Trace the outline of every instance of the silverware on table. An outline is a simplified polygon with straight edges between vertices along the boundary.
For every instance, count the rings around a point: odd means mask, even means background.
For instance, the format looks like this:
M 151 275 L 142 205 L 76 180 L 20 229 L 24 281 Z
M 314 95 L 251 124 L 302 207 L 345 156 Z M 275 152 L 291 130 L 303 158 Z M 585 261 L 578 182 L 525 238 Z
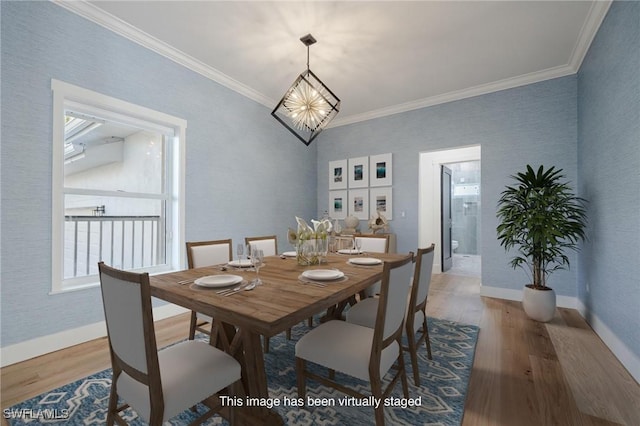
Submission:
M 311 280 L 303 279 L 302 278 L 298 280 L 302 283 L 312 285 L 319 287 L 326 287 L 327 285 L 326 283 L 322 282 L 315 281 Z
M 232 292 L 241 290 L 244 286 L 248 285 L 248 282 L 244 281 L 245 282 L 241 282 L 238 286 L 230 288 L 228 288 L 221 290 L 215 292 L 218 294 L 223 295 L 229 292 Z
M 248 291 L 253 290 L 256 286 L 255 280 L 250 282 L 245 282 L 240 285 L 239 286 L 232 289 L 227 289 L 227 291 L 218 292 L 218 295 L 219 294 L 224 297 L 232 295 L 242 291 Z

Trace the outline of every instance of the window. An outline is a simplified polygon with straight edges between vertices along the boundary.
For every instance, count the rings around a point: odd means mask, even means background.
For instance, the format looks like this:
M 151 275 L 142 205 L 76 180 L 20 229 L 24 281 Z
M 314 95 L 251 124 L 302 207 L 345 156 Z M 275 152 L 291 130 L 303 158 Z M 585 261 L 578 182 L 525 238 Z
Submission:
M 52 79 L 52 89 L 54 94 L 53 141 L 53 229 L 52 242 L 53 268 L 52 291 L 56 292 L 93 286 L 99 284 L 97 263 L 101 261 L 121 269 L 152 272 L 177 269 L 183 264 L 184 227 L 182 218 L 184 185 L 183 159 L 186 121 L 58 81 Z

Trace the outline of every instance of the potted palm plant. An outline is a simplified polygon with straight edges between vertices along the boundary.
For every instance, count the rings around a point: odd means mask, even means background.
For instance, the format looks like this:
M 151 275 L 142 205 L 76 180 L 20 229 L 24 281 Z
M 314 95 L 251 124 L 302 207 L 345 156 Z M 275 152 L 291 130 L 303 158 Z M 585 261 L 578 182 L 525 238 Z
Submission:
M 568 183 L 563 181 L 562 169 L 552 167 L 545 171 L 541 165 L 536 172 L 529 164 L 527 170 L 510 177 L 516 180 L 517 184 L 506 188 L 501 194 L 498 204 L 497 216 L 500 222 L 497 228 L 497 234 L 500 244 L 507 251 L 517 249 L 517 255 L 512 258 L 510 264 L 515 269 L 519 267 L 530 273 L 532 282 L 525 286 L 523 296 L 523 307 L 528 316 L 532 319 L 545 322 L 551 320 L 555 314 L 556 300 L 555 292 L 547 284 L 547 276 L 554 271 L 570 267 L 566 250 L 578 250 L 580 241 L 585 240 L 585 230 L 587 219 L 584 199 L 574 195 Z

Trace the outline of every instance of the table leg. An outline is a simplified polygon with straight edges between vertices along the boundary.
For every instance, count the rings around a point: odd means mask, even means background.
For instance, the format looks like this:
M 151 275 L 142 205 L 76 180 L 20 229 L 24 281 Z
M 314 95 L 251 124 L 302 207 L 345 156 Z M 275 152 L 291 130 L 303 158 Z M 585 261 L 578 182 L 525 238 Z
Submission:
M 326 322 L 332 320 L 344 320 L 343 316 L 343 312 L 347 304 L 351 305 L 351 306 L 355 305 L 356 301 L 355 296 L 352 296 L 347 299 L 341 302 L 337 305 L 335 305 L 327 309 L 325 315 L 320 318 L 320 322 Z
M 215 329 L 217 334 L 217 348 L 223 350 L 235 358 L 240 363 L 242 372 L 242 376 L 241 380 L 242 384 L 242 390 L 244 391 L 244 395 L 250 395 L 250 382 L 248 378 L 246 358 L 244 352 L 244 334 L 241 330 L 237 330 L 232 324 L 217 322 Z
M 252 379 L 248 381 L 248 395 L 254 397 L 265 398 L 269 398 L 265 367 L 260 335 L 254 332 L 243 330 L 243 340 L 245 364 L 247 377 Z

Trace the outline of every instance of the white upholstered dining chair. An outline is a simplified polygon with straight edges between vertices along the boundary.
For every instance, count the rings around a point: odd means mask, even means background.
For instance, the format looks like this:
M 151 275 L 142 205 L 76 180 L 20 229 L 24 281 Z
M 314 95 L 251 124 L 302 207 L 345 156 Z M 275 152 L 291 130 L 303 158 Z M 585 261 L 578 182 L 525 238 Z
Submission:
M 364 253 L 388 253 L 389 247 L 389 235 L 379 235 L 373 234 L 369 235 L 359 234 L 355 234 L 354 239 L 355 243 L 360 242 L 361 246 L 361 251 Z
M 245 244 L 250 246 L 252 250 L 254 248 L 263 250 L 264 256 L 274 256 L 278 254 L 277 247 L 277 238 L 275 235 L 271 235 L 272 236 L 245 237 Z
M 148 273 L 139 274 L 115 269 L 99 262 L 101 288 L 113 374 L 106 424 L 112 425 L 116 422 L 121 425 L 127 425 L 120 412 L 130 406 L 144 421 L 153 426 L 159 426 L 171 418 L 205 400 L 209 406 L 220 406 L 216 394 L 228 387 L 233 395 L 240 389 L 241 365 L 231 356 L 203 342 L 188 340 L 169 347 L 158 352 L 154 328 L 149 277 Z M 197 424 L 214 415 L 216 411 L 208 410 L 191 424 Z M 234 409 L 230 407 L 230 422 L 234 422 Z M 118 407 L 119 398 L 125 402 Z
M 190 242 L 186 243 L 187 260 L 189 269 L 197 268 L 227 263 L 232 259 L 232 239 Z M 213 319 L 209 316 L 193 311 L 192 310 L 191 315 L 189 334 L 189 340 L 195 339 L 195 332 L 199 331 L 208 335 L 212 340 Z
M 407 349 L 411 358 L 415 386 L 420 386 L 419 369 L 417 354 L 418 348 L 424 340 L 426 346 L 428 358 L 432 360 L 431 348 L 428 331 L 426 308 L 432 273 L 435 246 L 433 243 L 430 247 L 418 249 L 406 313 L 405 324 L 406 335 L 408 343 Z M 368 298 L 352 306 L 346 313 L 346 322 L 374 328 L 378 307 L 378 298 Z
M 306 401 L 306 378 L 311 379 L 358 398 L 367 397 L 355 389 L 336 382 L 333 372 L 337 371 L 370 382 L 372 396 L 385 399 L 393 389 L 399 379 L 402 383 L 404 395 L 408 399 L 408 387 L 401 343 L 403 321 L 405 316 L 406 302 L 412 269 L 412 252 L 399 260 L 384 263 L 381 290 L 374 329 L 344 321 L 334 320 L 326 322 L 309 332 L 298 341 L 295 348 L 298 392 L 299 397 Z M 307 370 L 307 362 L 321 365 L 329 369 L 329 376 L 325 377 Z M 396 363 L 396 372 L 386 389 L 382 390 L 382 379 Z M 382 403 L 375 411 L 376 426 L 384 425 L 384 408 Z
M 370 235 L 356 234 L 354 237 L 354 243 L 360 242 L 361 245 L 360 250 L 364 253 L 388 253 L 389 245 L 389 235 L 376 235 L 374 234 Z M 380 281 L 371 285 L 360 294 L 365 297 L 372 297 L 379 293 L 380 289 Z

